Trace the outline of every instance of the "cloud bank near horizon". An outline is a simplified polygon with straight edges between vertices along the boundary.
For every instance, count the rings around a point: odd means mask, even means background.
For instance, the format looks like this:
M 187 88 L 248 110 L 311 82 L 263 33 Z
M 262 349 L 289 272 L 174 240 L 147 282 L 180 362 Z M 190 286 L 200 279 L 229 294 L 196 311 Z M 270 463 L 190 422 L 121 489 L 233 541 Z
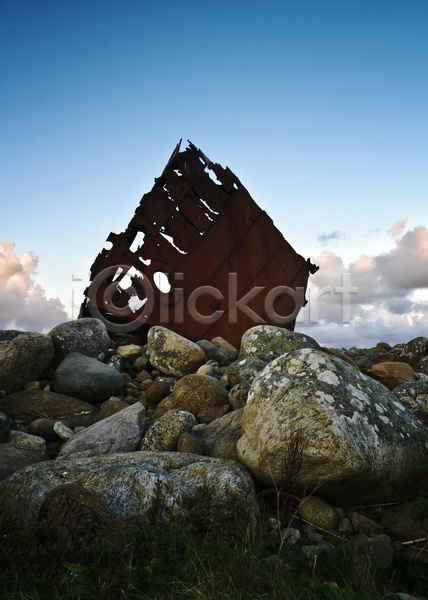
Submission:
M 27 252 L 20 254 L 15 253 L 15 244 L 10 241 L 0 242 L 0 329 L 15 329 L 27 331 L 46 332 L 59 323 L 71 320 L 59 298 L 47 298 L 45 291 L 34 279 L 37 272 L 38 258 Z
M 299 316 L 296 331 L 307 333 L 324 345 L 347 347 L 370 347 L 381 341 L 392 344 L 405 343 L 417 336 L 428 337 L 428 229 L 421 224 L 403 234 L 407 219 L 403 219 L 393 224 L 388 233 L 395 242 L 395 247 L 388 252 L 376 256 L 361 254 L 356 261 L 346 266 L 340 257 L 331 251 L 325 250 L 314 261 L 321 269 L 310 278 L 307 295 L 309 302 Z M 344 323 L 342 299 L 346 299 L 341 291 L 344 273 L 349 273 L 350 284 L 353 290 L 350 296 L 350 321 Z
M 370 347 L 383 340 L 391 344 L 404 343 L 418 336 L 428 337 L 428 228 L 420 224 L 412 230 L 404 232 L 407 220 L 403 219 L 393 224 L 387 232 L 396 244 L 390 251 L 376 255 L 361 254 L 352 264 L 345 265 L 341 257 L 330 250 L 324 250 L 314 261 L 321 269 L 314 275 L 310 276 L 307 294 L 309 302 L 299 315 L 296 325 L 296 331 L 308 334 L 324 345 L 338 347 Z M 0 329 L 18 329 L 32 331 L 46 332 L 59 323 L 71 320 L 59 298 L 47 298 L 45 291 L 36 281 L 38 258 L 27 252 L 16 254 L 14 242 L 0 242 Z M 342 301 L 346 297 L 342 291 L 347 277 L 352 291 L 348 308 Z

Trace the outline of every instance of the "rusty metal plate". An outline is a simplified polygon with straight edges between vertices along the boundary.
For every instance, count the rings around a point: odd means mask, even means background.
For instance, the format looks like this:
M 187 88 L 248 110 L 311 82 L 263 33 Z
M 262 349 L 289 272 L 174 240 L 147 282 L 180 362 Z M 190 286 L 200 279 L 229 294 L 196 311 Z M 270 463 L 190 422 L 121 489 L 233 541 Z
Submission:
M 102 319 L 110 332 L 130 332 L 144 337 L 151 326 L 160 324 L 194 341 L 221 336 L 238 348 L 243 333 L 249 328 L 262 323 L 283 326 L 293 331 L 297 313 L 303 304 L 309 273 L 318 269 L 294 251 L 266 213 L 256 204 L 240 181 L 229 169 L 213 163 L 190 142 L 187 149 L 180 153 L 180 141 L 161 175 L 150 192 L 144 195 L 125 232 L 118 234 L 110 233 L 107 239 L 113 244 L 110 250 L 102 249 L 91 267 L 90 285 L 86 290 L 79 317 L 93 316 Z

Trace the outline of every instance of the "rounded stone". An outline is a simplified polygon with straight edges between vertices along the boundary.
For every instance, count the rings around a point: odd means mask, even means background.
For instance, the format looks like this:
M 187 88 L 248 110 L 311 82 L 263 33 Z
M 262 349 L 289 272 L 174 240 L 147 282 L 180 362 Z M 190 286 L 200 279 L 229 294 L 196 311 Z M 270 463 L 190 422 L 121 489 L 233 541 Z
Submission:
M 41 506 L 37 518 L 37 522 L 42 524 L 39 535 L 39 543 L 55 543 L 60 545 L 64 558 L 70 559 L 77 558 L 81 552 L 92 546 L 96 541 L 98 544 L 106 542 L 115 546 L 116 551 L 123 551 L 126 545 L 126 532 L 129 528 L 118 514 L 109 508 L 96 496 L 82 486 L 74 484 L 66 484 L 58 486 L 48 493 Z
M 375 364 L 367 371 L 367 375 L 377 380 L 390 390 L 392 390 L 403 383 L 415 381 L 414 371 L 410 365 L 403 362 L 384 362 L 379 364 Z
M 44 391 L 20 391 L 0 399 L 0 411 L 4 412 L 8 417 L 13 417 L 15 420 L 20 419 L 24 425 L 28 425 L 33 421 L 40 418 L 41 414 L 45 416 L 49 419 L 67 421 L 70 427 L 83 426 L 91 425 L 98 410 L 95 406 L 87 402 L 61 394 L 43 390 Z
M 243 407 L 247 402 L 249 392 L 250 388 L 250 384 L 245 382 L 236 385 L 230 390 L 229 395 L 229 402 L 233 409 L 237 410 Z
M 216 337 L 211 340 L 211 343 L 220 348 L 224 353 L 229 363 L 237 359 L 238 355 L 238 350 L 231 344 L 226 340 L 221 337 Z M 216 360 L 218 359 L 213 359 Z M 220 361 L 219 364 L 220 366 Z
M 196 422 L 195 417 L 187 411 L 174 409 L 167 412 L 151 425 L 149 429 L 143 438 L 140 445 L 139 450 L 146 451 L 173 451 L 177 450 L 178 440 L 183 433 L 189 433 Z
M 53 419 L 41 418 L 36 419 L 29 424 L 29 433 L 35 436 L 39 436 L 48 442 L 56 442 L 60 439 L 57 434 L 54 430 L 54 426 L 57 421 Z
M 63 361 L 56 371 L 53 381 L 54 390 L 60 393 L 74 397 L 84 401 L 97 402 L 104 401 L 120 392 L 123 388 L 124 382 L 122 375 L 115 369 L 83 354 L 71 352 Z
M 336 528 L 338 520 L 337 515 L 333 508 L 326 502 L 320 498 L 314 495 L 312 495 L 302 501 L 298 509 L 301 518 L 308 522 L 312 525 L 326 530 L 333 530 Z
M 206 407 L 219 406 L 228 404 L 228 392 L 218 380 L 212 377 L 205 375 L 187 375 L 179 380 L 174 387 L 173 394 L 174 408 L 181 408 L 190 412 L 196 417 L 200 410 Z
M 134 344 L 128 344 L 130 345 L 121 346 L 117 348 L 117 354 L 123 357 L 123 359 L 128 361 L 133 364 L 137 358 L 141 356 L 143 352 L 143 348 L 141 346 Z
M 55 432 L 61 440 L 66 441 L 67 441 L 73 437 L 74 433 L 69 427 L 65 426 L 62 422 L 58 421 L 57 421 L 54 426 L 53 428 Z
M 226 369 L 220 380 L 220 381 L 224 386 L 228 385 L 232 388 L 229 376 L 235 377 L 237 376 L 241 381 L 251 383 L 256 376 L 266 367 L 266 362 L 254 356 L 249 356 L 238 359 L 229 365 Z
M 48 335 L 32 332 L 27 332 L 12 330 L 0 331 L 0 390 L 7 390 L 9 393 L 19 391 L 27 382 L 37 380 L 38 378 L 50 364 L 54 355 L 54 346 L 51 339 Z
M 201 440 L 191 433 L 187 432 L 180 435 L 177 445 L 177 451 L 186 453 L 202 455 L 206 455 L 206 450 L 205 445 L 202 440 Z
M 428 424 L 428 380 L 423 379 L 418 381 L 405 383 L 396 387 L 393 392 L 401 402 L 407 403 L 414 414 L 423 421 Z
M 160 371 L 169 375 L 180 377 L 194 373 L 207 361 L 203 350 L 198 345 L 175 333 L 161 326 L 153 326 L 148 333 L 148 346 L 150 354 L 150 361 L 153 366 Z
M 157 404 L 167 396 L 170 394 L 170 386 L 168 382 L 160 380 L 157 380 L 149 385 L 146 393 L 147 401 L 153 404 Z
M 353 530 L 358 533 L 364 533 L 369 536 L 373 534 L 378 535 L 384 533 L 384 528 L 378 523 L 366 515 L 363 514 L 356 511 L 348 511 L 348 517 L 352 525 Z
M 217 362 L 219 366 L 228 366 L 229 362 L 228 358 L 224 350 L 219 346 L 207 340 L 201 340 L 195 343 L 200 346 L 204 352 L 207 360 L 211 360 Z M 235 353 L 236 355 L 236 349 L 234 349 Z
M 40 436 L 33 435 L 28 433 L 25 433 L 20 431 L 12 430 L 9 437 L 9 443 L 23 446 L 27 446 L 41 450 L 43 452 L 47 452 L 47 448 L 45 439 Z
M 63 361 L 66 356 L 72 352 L 76 352 L 92 358 L 96 358 L 101 361 L 105 358 L 107 352 L 110 346 L 110 339 L 105 325 L 101 320 L 93 318 L 84 318 L 60 324 L 53 328 L 48 334 L 51 338 L 54 346 L 54 357 L 52 363 L 55 368 Z

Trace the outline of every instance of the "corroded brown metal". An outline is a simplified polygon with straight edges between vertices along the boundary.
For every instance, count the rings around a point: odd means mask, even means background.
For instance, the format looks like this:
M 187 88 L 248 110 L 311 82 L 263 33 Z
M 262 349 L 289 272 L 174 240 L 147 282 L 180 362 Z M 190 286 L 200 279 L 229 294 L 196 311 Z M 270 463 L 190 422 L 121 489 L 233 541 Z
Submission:
M 212 162 L 192 144 L 180 153 L 180 141 L 161 175 L 150 192 L 144 195 L 125 232 L 119 234 L 111 233 L 106 240 L 112 243 L 111 250 L 103 249 L 91 267 L 91 285 L 86 291 L 79 317 L 96 316 L 103 319 L 110 331 L 130 330 L 135 334 L 144 336 L 152 325 L 162 325 L 192 340 L 209 339 L 219 336 L 238 347 L 243 333 L 249 328 L 261 323 L 279 325 L 266 312 L 266 297 L 272 289 L 281 286 L 302 290 L 304 299 L 309 273 L 317 268 L 295 252 L 268 216 L 254 201 L 239 180 L 230 170 Z M 282 294 L 273 302 L 276 315 L 290 316 L 295 309 L 295 301 L 290 295 Z M 159 271 L 165 274 L 171 287 L 169 293 L 162 292 L 156 284 Z M 137 295 L 145 304 L 133 312 L 130 307 L 130 295 Z M 246 303 L 249 310 L 237 308 L 235 302 L 248 294 L 255 296 Z M 124 289 L 123 278 L 131 273 L 132 288 Z M 295 323 L 294 318 L 283 325 L 293 331 Z M 132 248 L 136 240 L 144 236 L 138 248 Z

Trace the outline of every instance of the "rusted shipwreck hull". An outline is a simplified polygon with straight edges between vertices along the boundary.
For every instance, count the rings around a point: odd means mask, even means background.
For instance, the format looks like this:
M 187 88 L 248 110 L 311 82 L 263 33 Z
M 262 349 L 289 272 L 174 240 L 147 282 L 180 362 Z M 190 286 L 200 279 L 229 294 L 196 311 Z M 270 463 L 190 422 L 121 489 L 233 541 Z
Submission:
M 151 326 L 160 324 L 194 341 L 221 336 L 237 347 L 243 334 L 249 328 L 262 323 L 277 325 L 293 330 L 297 313 L 303 303 L 309 274 L 317 268 L 295 252 L 268 216 L 254 201 L 235 175 L 229 169 L 213 163 L 191 143 L 185 151 L 180 152 L 180 142 L 175 149 L 160 178 L 156 179 L 152 190 L 144 195 L 125 232 L 119 234 L 111 233 L 106 240 L 112 243 L 111 250 L 103 249 L 91 267 L 91 283 L 86 291 L 79 317 L 95 316 L 102 319 L 110 332 L 131 332 L 144 337 Z M 167 276 L 169 291 L 159 281 L 159 277 Z

